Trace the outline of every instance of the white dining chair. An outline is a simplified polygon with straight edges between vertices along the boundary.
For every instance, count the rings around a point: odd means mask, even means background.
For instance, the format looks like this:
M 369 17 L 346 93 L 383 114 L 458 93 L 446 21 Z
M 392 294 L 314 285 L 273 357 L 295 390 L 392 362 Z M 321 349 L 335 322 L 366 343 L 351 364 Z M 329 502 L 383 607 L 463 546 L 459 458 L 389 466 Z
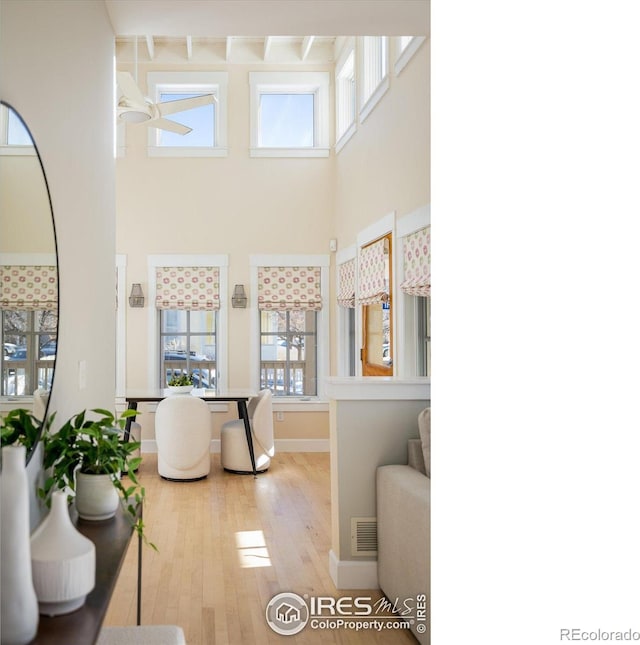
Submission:
M 271 460 L 275 453 L 273 422 L 272 395 L 271 390 L 265 389 L 249 400 L 247 409 L 250 422 L 256 469 L 256 472 L 264 472 L 269 468 Z M 223 423 L 221 430 L 221 464 L 225 470 L 242 474 L 253 474 L 252 466 L 246 436 L 244 421 L 240 418 Z
M 211 415 L 207 404 L 199 398 L 188 394 L 170 395 L 157 404 L 155 419 L 155 431 L 158 460 L 158 474 L 167 480 L 187 480 L 192 481 L 206 477 L 210 473 Z

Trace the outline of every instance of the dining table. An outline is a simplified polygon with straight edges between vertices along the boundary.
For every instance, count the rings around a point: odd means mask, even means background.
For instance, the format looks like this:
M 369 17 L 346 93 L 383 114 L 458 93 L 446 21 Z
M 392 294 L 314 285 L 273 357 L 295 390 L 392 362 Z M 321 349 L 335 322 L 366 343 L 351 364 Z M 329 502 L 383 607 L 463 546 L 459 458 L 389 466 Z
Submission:
M 236 402 L 238 418 L 243 420 L 248 450 L 252 467 L 254 479 L 257 475 L 251 427 L 247 406 L 248 400 L 258 393 L 249 390 L 235 389 L 222 390 L 216 389 L 194 388 L 191 392 L 184 394 L 174 394 L 168 387 L 155 389 L 127 390 L 125 396 L 128 409 L 137 411 L 140 403 L 155 403 L 159 402 L 168 396 L 195 396 L 207 402 Z M 136 415 L 127 416 L 123 439 L 129 441 L 131 423 L 136 420 Z

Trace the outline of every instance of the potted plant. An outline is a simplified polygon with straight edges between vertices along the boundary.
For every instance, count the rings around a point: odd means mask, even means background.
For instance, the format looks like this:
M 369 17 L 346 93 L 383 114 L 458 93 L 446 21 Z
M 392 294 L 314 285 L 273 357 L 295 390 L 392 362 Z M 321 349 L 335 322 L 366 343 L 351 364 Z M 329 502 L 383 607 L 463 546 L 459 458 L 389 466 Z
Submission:
M 187 374 L 183 373 L 181 374 L 172 376 L 168 383 L 168 388 L 173 394 L 180 393 L 186 393 L 190 392 L 193 388 L 193 378 L 192 374 Z
M 145 491 L 134 473 L 141 461 L 140 457 L 133 458 L 131 454 L 141 446 L 139 442 L 124 441 L 122 435 L 127 418 L 135 414 L 134 410 L 126 410 L 119 418 L 105 409 L 95 409 L 90 412 L 101 416 L 97 418 L 87 418 L 86 410 L 74 415 L 54 433 L 47 430 L 43 435 L 44 452 L 43 465 L 45 469 L 52 469 L 42 488 L 38 490 L 39 496 L 49 504 L 52 491 L 68 489 L 75 492 L 75 501 L 79 516 L 85 519 L 105 519 L 114 515 L 117 509 L 118 503 L 122 503 L 130 516 L 136 531 L 151 547 L 156 547 L 145 539 L 143 519 L 138 515 L 138 506 L 144 501 Z M 131 484 L 127 487 L 121 478 L 121 473 L 126 470 Z
M 39 440 L 42 422 L 35 417 L 31 412 L 25 409 L 12 409 L 0 422 L 0 428 L 1 446 L 16 445 L 25 445 L 27 456 Z

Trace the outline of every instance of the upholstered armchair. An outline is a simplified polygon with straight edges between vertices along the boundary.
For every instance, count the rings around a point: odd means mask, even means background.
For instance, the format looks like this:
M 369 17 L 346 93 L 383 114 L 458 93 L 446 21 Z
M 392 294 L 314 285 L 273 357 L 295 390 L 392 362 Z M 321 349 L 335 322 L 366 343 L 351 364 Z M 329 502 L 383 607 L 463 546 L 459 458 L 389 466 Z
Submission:
M 275 453 L 273 422 L 272 395 L 270 390 L 266 389 L 260 391 L 258 395 L 249 400 L 247 411 L 249 415 L 256 467 L 256 472 L 264 472 L 269 468 L 271 460 Z M 224 469 L 233 472 L 244 474 L 248 474 L 253 472 L 248 448 L 244 423 L 243 419 L 234 419 L 223 424 L 221 431 L 221 464 Z

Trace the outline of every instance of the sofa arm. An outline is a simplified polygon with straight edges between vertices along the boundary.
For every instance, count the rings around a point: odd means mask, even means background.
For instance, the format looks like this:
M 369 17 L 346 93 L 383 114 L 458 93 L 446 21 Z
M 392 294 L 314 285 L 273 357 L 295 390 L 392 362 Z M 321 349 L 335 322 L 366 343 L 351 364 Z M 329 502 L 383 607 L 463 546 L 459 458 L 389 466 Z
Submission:
M 421 473 L 426 475 L 426 469 L 424 459 L 424 453 L 422 447 L 422 443 L 420 439 L 408 439 L 408 465 Z
M 381 590 L 393 602 L 397 599 L 402 607 L 405 600 L 415 608 L 417 595 L 426 594 L 428 608 L 430 600 L 430 478 L 407 465 L 389 465 L 377 467 L 376 478 L 378 549 L 378 579 Z M 429 632 L 424 634 L 417 631 L 417 623 L 410 627 L 419 642 L 425 644 L 429 642 Z M 428 612 L 426 620 L 430 621 Z

